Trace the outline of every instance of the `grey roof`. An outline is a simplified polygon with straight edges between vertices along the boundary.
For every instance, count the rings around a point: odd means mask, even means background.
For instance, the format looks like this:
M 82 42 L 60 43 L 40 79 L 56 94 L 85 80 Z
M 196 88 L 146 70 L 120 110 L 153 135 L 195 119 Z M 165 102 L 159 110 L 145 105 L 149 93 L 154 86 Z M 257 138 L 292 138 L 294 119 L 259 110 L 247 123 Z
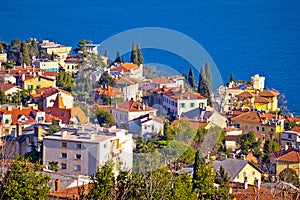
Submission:
M 213 112 L 214 111 L 207 111 L 203 109 L 198 107 L 199 108 L 196 108 L 187 112 L 182 113 L 182 116 L 185 117 L 192 119 L 194 119 L 196 117 L 200 120 L 201 118 L 205 119 L 209 119 L 212 116 Z
M 245 165 L 249 164 L 260 172 L 262 173 L 262 170 L 260 169 L 250 162 L 246 160 L 242 160 L 229 158 L 230 159 L 228 159 L 221 161 L 214 161 L 213 165 L 216 170 L 220 168 L 220 166 L 222 166 L 226 172 L 228 176 L 229 178 L 230 176 L 230 181 L 233 181 L 238 174 L 245 166 Z

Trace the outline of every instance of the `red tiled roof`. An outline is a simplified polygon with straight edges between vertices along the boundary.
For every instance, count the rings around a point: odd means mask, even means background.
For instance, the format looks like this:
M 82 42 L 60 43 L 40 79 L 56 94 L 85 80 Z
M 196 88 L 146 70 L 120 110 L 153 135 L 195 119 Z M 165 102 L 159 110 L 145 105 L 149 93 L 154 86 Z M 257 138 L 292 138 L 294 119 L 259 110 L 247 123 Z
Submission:
M 163 76 L 159 76 L 161 77 L 157 77 L 150 80 L 151 83 L 158 84 L 167 84 L 174 83 L 174 82 Z
M 54 107 L 49 107 L 45 109 L 45 113 L 49 115 L 51 115 L 57 118 L 61 119 L 64 124 L 68 124 L 70 120 L 71 116 L 71 109 L 58 108 Z
M 255 98 L 254 102 L 257 103 L 270 103 L 274 102 L 270 99 L 260 96 L 259 96 Z
M 116 88 L 114 87 L 108 86 L 108 88 L 101 88 L 103 87 L 97 88 L 95 89 L 99 96 L 100 95 L 104 95 L 113 96 L 122 95 L 121 89 L 120 88 Z
M 46 98 L 53 95 L 54 94 L 61 92 L 70 96 L 72 96 L 70 95 L 72 94 L 67 91 L 57 88 L 50 86 L 51 87 L 39 88 L 35 90 L 36 94 L 31 94 L 31 96 L 35 98 L 43 96 L 45 98 Z
M 298 126 L 297 126 L 293 128 L 292 127 L 291 131 L 300 132 L 300 127 Z
M 243 92 L 241 93 L 237 95 L 235 95 L 239 98 L 251 98 L 255 96 L 256 95 L 249 92 Z
M 241 121 L 253 123 L 260 123 L 261 121 L 261 119 L 259 113 L 255 112 L 247 112 L 245 113 L 244 113 L 235 117 L 234 117 L 230 120 L 235 121 Z
M 297 149 L 290 148 L 286 150 L 281 150 L 276 152 L 270 153 L 270 156 L 277 158 L 286 154 L 292 151 L 297 151 Z
M 73 62 L 77 63 L 80 62 L 80 58 L 76 57 L 69 57 L 63 62 Z
M 56 191 L 52 192 L 47 196 L 59 199 L 63 198 L 64 199 L 80 199 L 80 195 L 81 193 L 88 194 L 91 188 L 91 185 L 87 184 L 81 186 L 79 186 L 63 189 Z
M 116 84 L 119 85 L 134 85 L 132 84 L 140 83 L 141 81 L 141 80 L 133 78 L 122 76 L 124 77 L 122 77 L 116 81 Z
M 193 92 L 188 90 L 183 92 L 183 94 L 180 90 L 176 91 L 172 90 L 168 90 L 163 94 L 173 99 L 187 100 L 192 99 L 190 100 L 201 99 L 208 99 L 202 96 L 198 93 Z

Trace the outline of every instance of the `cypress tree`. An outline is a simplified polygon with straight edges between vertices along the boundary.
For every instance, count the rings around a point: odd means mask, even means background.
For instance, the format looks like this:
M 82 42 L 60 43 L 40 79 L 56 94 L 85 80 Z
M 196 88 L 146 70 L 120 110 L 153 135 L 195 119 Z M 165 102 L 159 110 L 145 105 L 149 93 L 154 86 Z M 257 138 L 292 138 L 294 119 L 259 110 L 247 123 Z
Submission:
M 138 63 L 135 64 L 139 65 L 143 64 L 142 65 L 144 64 L 144 59 L 142 55 L 142 53 L 140 49 L 140 47 L 141 46 L 137 45 L 137 49 Z
M 138 60 L 137 50 L 137 46 L 136 46 L 135 42 L 133 42 L 132 47 L 131 55 L 130 59 L 131 63 L 132 63 L 136 64 Z
M 114 62 L 117 63 L 121 63 L 121 60 L 119 51 L 117 51 L 116 56 L 116 58 Z
M 230 80 L 230 82 L 234 82 L 234 75 L 235 74 L 231 73 Z
M 192 89 L 196 88 L 196 85 L 193 71 L 192 67 L 190 67 L 188 77 L 188 83 L 190 84 L 191 88 L 194 88 Z
M 211 92 L 209 88 L 209 84 L 206 78 L 206 74 L 204 68 L 201 68 L 199 78 L 198 89 L 198 93 L 203 96 L 207 98 L 207 103 L 210 107 L 211 105 Z
M 104 56 L 108 58 L 108 50 L 106 48 Z
M 24 62 L 26 65 L 30 65 L 30 59 L 28 50 L 28 46 L 26 42 L 22 42 L 21 45 L 20 56 L 20 58 L 22 54 L 22 59 L 20 59 L 21 63 L 20 62 L 21 66 Z
M 124 53 L 123 55 L 122 53 L 122 63 L 125 63 Z
M 210 67 L 208 63 L 206 61 L 205 67 L 205 71 L 206 79 L 208 83 L 208 88 L 209 86 L 210 93 L 212 93 L 212 78 L 210 70 Z

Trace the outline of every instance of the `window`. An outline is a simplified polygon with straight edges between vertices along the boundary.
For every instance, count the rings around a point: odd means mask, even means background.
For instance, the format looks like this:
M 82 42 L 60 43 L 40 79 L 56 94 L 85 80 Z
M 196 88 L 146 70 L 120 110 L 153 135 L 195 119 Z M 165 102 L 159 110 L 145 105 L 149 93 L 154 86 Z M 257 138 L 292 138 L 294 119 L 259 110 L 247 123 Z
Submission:
M 240 124 L 237 124 L 236 127 L 239 128 L 240 128 Z
M 255 171 L 254 172 L 253 170 L 252 175 L 255 176 Z
M 194 107 L 195 105 L 195 103 L 191 103 L 190 106 L 190 107 Z
M 8 124 L 9 123 L 9 119 L 5 119 L 5 124 Z
M 76 165 L 75 167 L 75 171 L 81 171 L 81 165 Z
M 246 172 L 243 172 L 243 177 L 246 177 Z
M 66 163 L 62 163 L 61 165 L 61 169 L 67 169 L 67 164 Z
M 61 156 L 63 158 L 67 158 L 67 153 L 62 153 Z
M 65 148 L 67 147 L 67 143 L 66 142 L 62 142 L 62 147 Z
M 260 130 L 258 125 L 256 128 L 257 132 L 258 131 Z
M 81 144 L 76 144 L 76 149 L 81 149 L 82 145 L 81 147 Z
M 262 132 L 265 132 L 265 127 L 262 127 Z
M 288 134 L 288 138 L 291 138 L 291 134 Z
M 181 108 L 185 108 L 185 103 L 181 103 L 180 106 Z
M 75 157 L 75 159 L 80 160 L 81 159 L 81 155 L 80 154 L 76 154 Z
M 38 77 L 38 82 L 42 81 L 41 80 L 41 77 Z
M 144 127 L 145 131 L 147 129 L 147 125 L 145 125 Z
M 104 148 L 107 148 L 107 144 L 104 144 Z

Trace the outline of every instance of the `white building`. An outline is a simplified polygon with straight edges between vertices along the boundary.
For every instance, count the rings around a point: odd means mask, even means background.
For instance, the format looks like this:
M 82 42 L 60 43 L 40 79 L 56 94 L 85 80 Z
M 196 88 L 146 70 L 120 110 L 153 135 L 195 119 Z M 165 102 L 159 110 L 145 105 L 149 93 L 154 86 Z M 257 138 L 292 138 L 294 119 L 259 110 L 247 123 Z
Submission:
M 126 76 L 131 78 L 140 79 L 144 79 L 143 74 L 143 70 L 144 66 L 142 64 L 139 66 L 135 64 L 131 63 L 120 63 L 122 64 L 117 64 L 111 67 L 110 69 L 110 73 L 114 73 L 119 72 L 121 75 Z
M 157 109 L 147 106 L 139 102 L 137 102 L 132 99 L 131 100 L 119 103 L 115 105 L 116 106 L 112 108 L 112 114 L 113 114 L 116 125 L 119 127 L 127 128 L 128 126 L 128 121 L 130 121 L 134 119 L 147 114 L 151 114 L 155 116 L 156 116 Z
M 159 88 L 168 87 L 166 88 L 184 87 L 184 83 L 183 79 L 185 79 L 181 76 L 171 76 L 167 78 L 163 76 L 162 76 L 151 79 L 143 81 L 141 84 L 141 89 L 143 93 L 144 94 L 148 93 L 146 92 L 152 89 Z
M 129 131 L 137 136 L 144 136 L 151 137 L 151 136 L 160 134 L 163 135 L 163 128 L 164 124 L 163 119 L 159 118 L 159 117 L 148 114 L 146 114 L 132 120 L 128 122 L 128 125 Z
M 255 74 L 255 75 L 251 77 L 251 83 L 254 89 L 258 89 L 258 90 L 262 91 L 264 90 L 265 78 L 266 77 L 260 76 L 258 75 L 260 74 Z
M 58 162 L 59 172 L 69 174 L 94 175 L 97 170 L 97 166 L 102 165 L 111 160 L 113 163 L 114 172 L 117 173 L 121 169 L 131 169 L 133 161 L 133 142 L 131 134 L 126 134 L 125 130 L 112 128 L 106 129 L 99 127 L 98 130 L 83 130 L 75 132 L 64 131 L 52 134 L 52 135 L 44 137 L 43 142 L 43 165 L 48 166 L 51 161 L 55 161 Z
M 185 90 L 181 89 L 177 91 L 169 90 L 163 93 L 163 107 L 164 109 L 167 113 L 171 113 L 175 115 L 181 115 L 181 113 L 190 111 L 198 107 L 203 108 L 207 106 L 207 98 L 204 97 L 197 93 L 187 90 Z
M 59 63 L 57 61 L 43 60 L 35 60 L 34 63 L 33 63 L 36 68 L 38 68 L 42 69 L 46 71 L 53 72 L 57 72 L 58 74 L 59 70 Z
M 116 81 L 116 87 L 121 89 L 121 90 L 123 94 L 123 99 L 126 100 L 131 100 L 129 99 L 137 100 L 140 98 L 141 94 L 139 88 L 139 86 L 140 80 L 133 78 L 131 78 L 123 76 L 124 77 L 122 77 Z
M 281 145 L 282 147 L 286 149 L 290 147 L 296 148 L 299 149 L 300 143 L 300 129 L 297 127 L 289 131 L 286 131 L 282 132 Z

